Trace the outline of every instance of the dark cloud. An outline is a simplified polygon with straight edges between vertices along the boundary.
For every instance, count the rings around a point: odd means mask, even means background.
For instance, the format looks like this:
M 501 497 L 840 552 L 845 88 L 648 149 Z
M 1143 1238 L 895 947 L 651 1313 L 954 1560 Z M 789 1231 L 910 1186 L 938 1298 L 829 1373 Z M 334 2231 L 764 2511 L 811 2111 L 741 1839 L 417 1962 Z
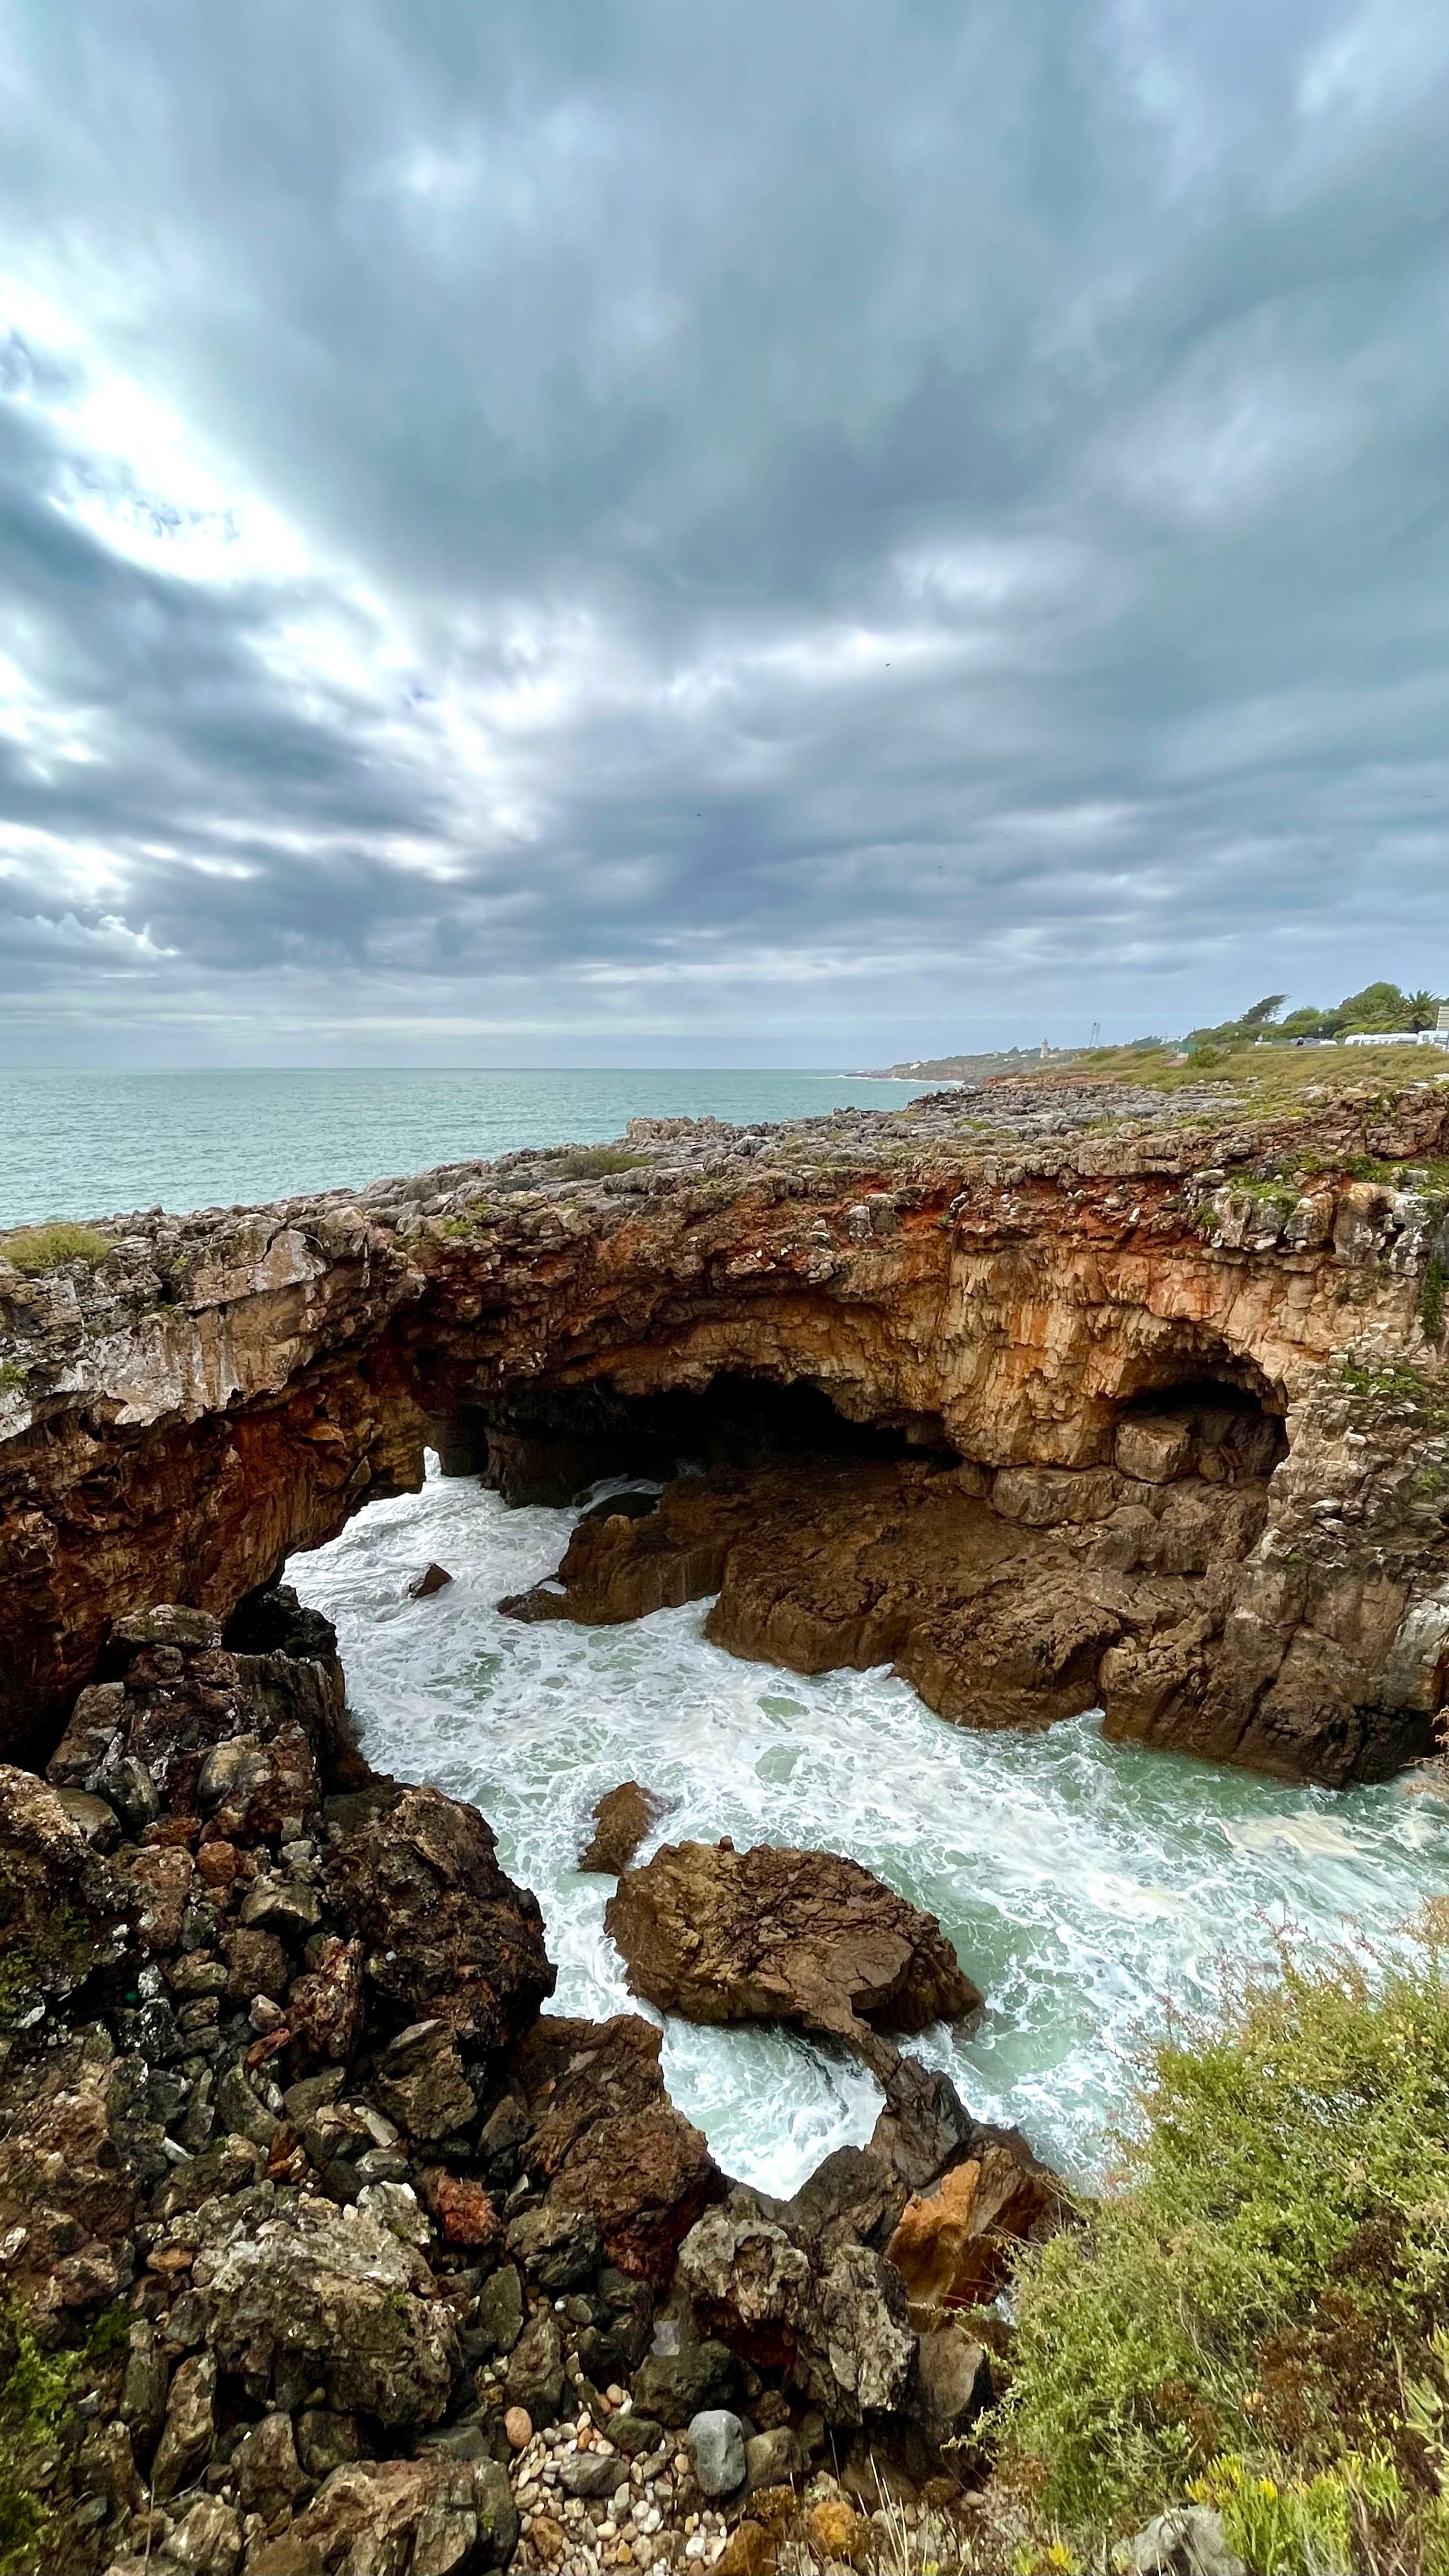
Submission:
M 1207 1014 L 1268 983 L 1328 994 L 1380 971 L 1448 986 L 1445 485 L 1449 21 L 1427 0 L 850 0 L 494 0 L 264 0 L 228 17 L 176 0 L 14 0 L 0 63 L 0 216 L 12 312 L 0 320 L 0 993 L 13 1060 L 837 1059 Z

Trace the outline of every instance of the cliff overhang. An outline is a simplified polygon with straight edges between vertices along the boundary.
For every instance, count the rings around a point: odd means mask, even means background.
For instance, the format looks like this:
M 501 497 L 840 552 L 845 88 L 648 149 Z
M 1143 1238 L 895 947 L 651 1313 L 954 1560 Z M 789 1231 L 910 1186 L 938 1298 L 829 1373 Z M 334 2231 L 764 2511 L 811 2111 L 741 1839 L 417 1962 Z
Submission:
M 417 1486 L 428 1446 L 451 1468 L 556 1497 L 619 1464 L 659 1411 L 727 1387 L 794 1392 L 897 1455 L 954 1475 L 961 1499 L 1118 1579 L 1186 1585 L 1078 1654 L 1070 1689 L 1104 1696 L 1114 1731 L 1313 1778 L 1375 1777 L 1432 1742 L 1449 1636 L 1435 1281 L 1445 1266 L 1435 1168 L 1449 1143 L 1449 1098 L 1429 1081 L 1389 1102 L 1340 1098 L 1304 1115 L 1256 1119 L 1221 1099 L 1138 1100 L 1020 1086 L 761 1130 L 685 1121 L 636 1121 L 623 1148 L 507 1157 L 258 1209 L 105 1220 L 106 1258 L 33 1277 L 0 1263 L 0 1739 L 9 1750 L 43 1751 L 117 1615 L 167 1596 L 224 1617 L 293 1552 L 330 1539 L 363 1502 Z M 1217 1495 L 1218 1544 L 1201 1493 L 1155 1510 L 1131 1435 L 1203 1391 L 1277 1428 L 1250 1473 L 1192 1479 Z M 1209 1562 L 1173 1567 L 1171 1542 L 1144 1530 L 1142 1515 L 1200 1520 Z

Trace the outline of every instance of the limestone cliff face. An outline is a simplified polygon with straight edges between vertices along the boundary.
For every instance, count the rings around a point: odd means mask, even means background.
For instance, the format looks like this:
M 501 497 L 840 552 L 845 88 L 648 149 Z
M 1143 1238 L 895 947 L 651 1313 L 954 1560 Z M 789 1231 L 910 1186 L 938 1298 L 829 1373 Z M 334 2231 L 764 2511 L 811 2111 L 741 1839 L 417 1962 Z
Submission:
M 1280 1694 L 1272 1767 L 1315 1769 L 1314 1735 L 1397 1691 L 1425 1739 L 1439 1698 L 1441 1529 L 1421 1452 L 1436 1435 L 1424 1413 L 1393 1425 L 1380 1380 L 1402 1362 L 1438 1384 L 1418 1312 L 1442 1210 L 1414 1166 L 1444 1152 L 1449 1107 L 1431 1083 L 1394 1105 L 1330 1102 L 1308 1121 L 1169 1123 L 1158 1100 L 1108 1124 L 1102 1094 L 954 1094 L 908 1111 L 744 1131 L 686 1122 L 635 1122 L 627 1154 L 514 1156 L 256 1211 L 111 1220 L 109 1258 L 32 1280 L 0 1262 L 0 1744 L 39 1740 L 90 1673 L 111 1618 L 163 1596 L 224 1614 L 292 1549 L 321 1543 L 365 1501 L 417 1484 L 428 1441 L 459 1467 L 552 1439 L 561 1463 L 606 1453 L 622 1402 L 705 1388 L 724 1374 L 822 1390 L 843 1417 L 996 1470 L 1107 1468 L 1117 1456 L 1123 1405 L 1204 1380 L 1254 1400 L 1284 1424 L 1290 1451 L 1267 1488 L 1266 1523 L 1194 1641 L 1163 1631 L 1103 1648 L 1118 1729 L 1266 1760 L 1256 1713 Z M 1367 1471 L 1388 1439 L 1408 1457 L 1392 1509 Z M 1357 1752 L 1328 1763 L 1326 1776 L 1358 1776 Z M 1356 1393 L 1341 1363 L 1367 1350 Z M 1368 1157 L 1386 1176 L 1352 1178 Z

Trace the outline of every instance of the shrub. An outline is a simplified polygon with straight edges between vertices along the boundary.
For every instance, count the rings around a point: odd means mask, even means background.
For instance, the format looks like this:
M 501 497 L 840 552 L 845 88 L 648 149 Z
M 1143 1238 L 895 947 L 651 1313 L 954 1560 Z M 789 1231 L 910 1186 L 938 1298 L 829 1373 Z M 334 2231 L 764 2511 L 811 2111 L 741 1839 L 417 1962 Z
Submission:
M 69 1222 L 57 1222 L 43 1226 L 21 1229 L 0 1238 L 0 1256 L 28 1275 L 43 1274 L 75 1260 L 84 1260 L 94 1269 L 112 1249 L 110 1240 L 91 1227 Z
M 639 1168 L 649 1161 L 648 1155 L 617 1146 L 600 1145 L 565 1150 L 549 1160 L 541 1177 L 543 1181 L 560 1178 L 571 1179 L 595 1178 Z
M 1328 2533 L 1388 2519 L 1411 2565 L 1449 2571 L 1449 2523 L 1438 2505 L 1439 2461 L 1448 2475 L 1449 2339 L 1440 2330 L 1449 2261 L 1449 1926 L 1426 1921 L 1420 1943 L 1379 1962 L 1357 1948 L 1315 1953 L 1284 1943 L 1277 1978 L 1252 1977 L 1229 2000 L 1221 2027 L 1179 2034 L 1155 2050 L 1119 2178 L 1079 2230 L 1057 2236 L 1021 2272 L 1014 2380 L 1002 2417 L 1002 2467 L 1040 2511 L 1095 2547 L 1187 2492 L 1211 2496 L 1239 2531 L 1272 2524 L 1274 2575 L 1350 2563 L 1325 2554 Z

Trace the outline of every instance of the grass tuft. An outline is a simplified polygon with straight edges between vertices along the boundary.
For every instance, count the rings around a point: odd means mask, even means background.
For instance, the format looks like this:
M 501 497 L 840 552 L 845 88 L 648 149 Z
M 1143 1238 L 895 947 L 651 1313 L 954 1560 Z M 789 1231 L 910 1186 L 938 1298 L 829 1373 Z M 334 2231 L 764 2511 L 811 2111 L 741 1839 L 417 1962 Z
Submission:
M 109 1239 L 93 1228 L 78 1223 L 60 1222 L 22 1229 L 0 1237 L 0 1257 L 27 1275 L 40 1275 L 80 1259 L 95 1268 L 113 1249 Z

